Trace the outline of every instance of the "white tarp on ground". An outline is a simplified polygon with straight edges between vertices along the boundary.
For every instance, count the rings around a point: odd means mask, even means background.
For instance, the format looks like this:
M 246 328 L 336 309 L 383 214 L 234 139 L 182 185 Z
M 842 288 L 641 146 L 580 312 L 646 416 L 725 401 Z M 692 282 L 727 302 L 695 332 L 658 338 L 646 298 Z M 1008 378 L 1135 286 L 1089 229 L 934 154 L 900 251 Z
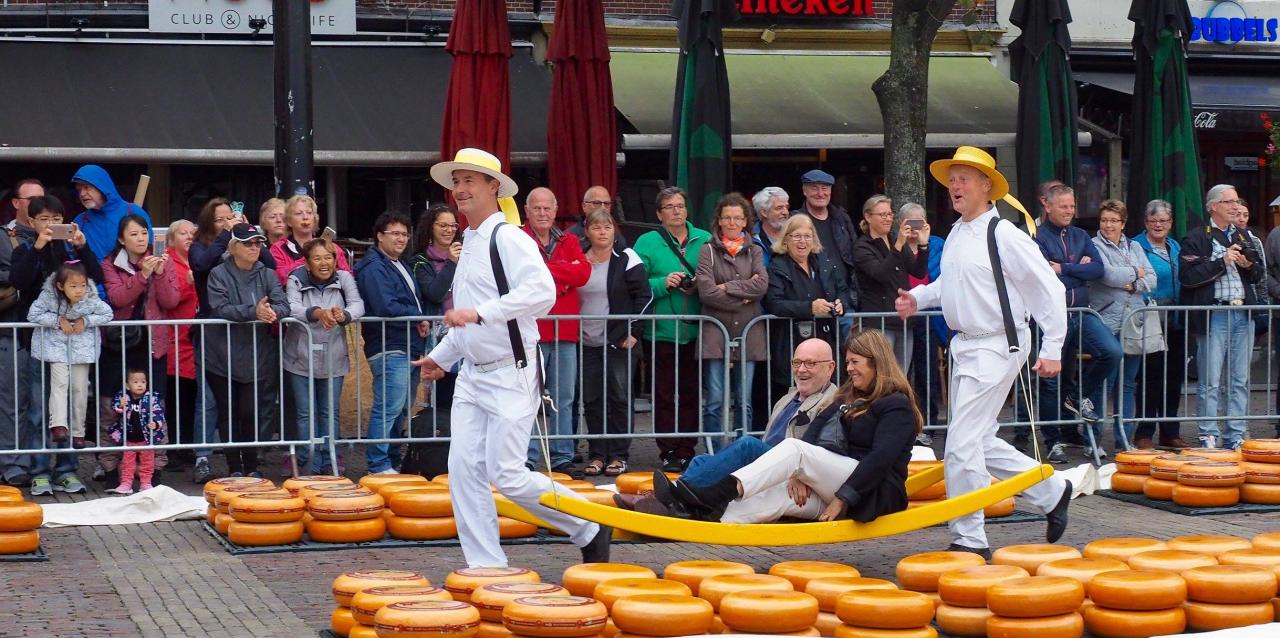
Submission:
M 132 524 L 205 518 L 207 505 L 202 496 L 189 496 L 161 484 L 149 490 L 124 497 L 102 498 L 72 503 L 43 504 L 45 527 L 59 527 L 89 525 L 111 525 Z
M 1154 638 L 1174 638 L 1180 636 L 1194 636 L 1194 638 L 1274 638 L 1280 635 L 1280 623 L 1270 623 L 1266 624 L 1207 632 L 1188 633 L 1153 637 Z

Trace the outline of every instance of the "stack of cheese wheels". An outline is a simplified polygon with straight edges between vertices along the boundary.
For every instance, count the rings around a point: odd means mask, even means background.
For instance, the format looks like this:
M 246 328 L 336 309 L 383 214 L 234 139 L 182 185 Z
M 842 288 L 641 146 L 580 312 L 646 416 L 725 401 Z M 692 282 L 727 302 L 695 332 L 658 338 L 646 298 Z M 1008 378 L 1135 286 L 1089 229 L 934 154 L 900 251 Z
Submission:
M 841 594 L 837 601 L 836 614 L 843 624 L 836 629 L 835 636 L 843 638 L 875 638 L 892 636 L 902 638 L 932 638 L 938 635 L 930 625 L 933 620 L 935 607 L 933 600 L 926 594 L 913 591 L 881 589 L 865 589 L 852 591 Z
M 839 596 L 845 592 L 866 589 L 898 589 L 897 585 L 887 580 L 862 577 L 823 577 L 809 580 L 806 584 L 804 591 L 817 599 L 819 604 L 819 614 L 814 626 L 822 636 L 834 636 L 837 628 L 842 624 L 835 612 Z
M 1219 564 L 1214 556 L 1197 552 L 1169 549 L 1142 552 L 1131 556 L 1128 561 L 1129 566 L 1134 570 L 1155 571 L 1164 571 L 1178 573 L 1196 567 L 1209 566 Z
M 1152 458 L 1150 464 L 1150 479 L 1144 483 L 1143 493 L 1148 499 L 1167 501 L 1172 500 L 1173 487 L 1177 485 L 1177 474 L 1179 466 L 1192 462 L 1210 461 L 1208 457 L 1182 454 L 1166 454 Z
M 1246 503 L 1265 504 L 1280 504 L 1280 439 L 1253 439 L 1244 442 L 1240 449 L 1243 459 L 1241 465 L 1245 472 L 1246 478 L 1245 483 L 1240 486 L 1241 501 Z
M 283 481 L 282 487 L 295 496 L 299 496 L 302 488 L 312 485 L 341 485 L 350 486 L 354 485 L 351 480 L 343 476 L 321 475 L 309 475 L 305 476 L 293 477 Z
M 943 551 L 921 553 L 908 556 L 898 562 L 895 569 L 896 577 L 900 586 L 906 590 L 936 594 L 940 576 L 948 572 L 986 564 L 985 560 L 975 553 Z
M 391 483 L 408 481 L 423 482 L 430 482 L 427 478 L 421 475 L 413 474 L 367 474 L 359 479 L 358 485 L 376 493 L 380 487 Z
M 711 576 L 755 573 L 754 568 L 747 564 L 728 561 L 700 560 L 681 561 L 668 564 L 665 568 L 663 574 L 663 579 L 679 581 L 689 586 L 694 596 L 698 596 L 699 586 L 702 580 Z
M 391 515 L 386 517 L 388 533 L 395 538 L 407 540 L 433 540 L 457 537 L 457 525 L 453 515 L 451 499 L 447 487 L 439 483 L 423 483 L 414 489 L 396 490 L 384 496 Z M 399 483 L 391 483 L 384 489 L 390 489 Z
M 729 593 L 721 599 L 719 609 L 720 620 L 730 632 L 767 635 L 782 634 L 794 635 L 794 632 L 807 632 L 815 636 L 814 629 L 819 611 L 819 603 L 815 597 L 806 593 L 795 591 L 748 590 Z
M 1280 550 L 1254 547 L 1249 549 L 1227 551 L 1217 556 L 1219 563 L 1223 565 L 1247 565 L 1272 569 L 1280 580 Z
M 987 620 L 987 632 L 989 636 L 1005 638 L 1079 638 L 1084 633 L 1084 622 L 1079 610 L 1084 602 L 1085 588 L 1076 578 L 1052 576 L 1031 576 L 999 582 L 988 588 L 986 593 L 988 609 L 994 614 Z
M 446 576 L 444 587 L 452 596 L 454 600 L 470 603 L 473 592 L 484 585 L 499 583 L 538 583 L 542 582 L 538 573 L 529 569 L 514 567 L 481 567 L 477 568 L 464 568 L 452 571 Z
M 623 563 L 583 563 L 569 567 L 563 572 L 561 582 L 571 595 L 582 597 L 591 597 L 597 585 L 608 580 L 625 579 L 657 579 L 656 573 L 646 567 Z
M 339 636 L 346 637 L 353 635 L 353 630 L 361 626 L 355 619 L 351 606 L 355 595 L 365 589 L 380 587 L 409 587 L 430 588 L 430 583 L 427 578 L 416 572 L 396 570 L 363 570 L 341 574 L 331 584 L 331 592 L 337 606 L 331 614 L 330 625 L 333 632 Z M 373 630 L 370 625 L 362 625 L 367 630 Z
M 1172 489 L 1172 499 L 1174 503 L 1187 507 L 1223 507 L 1236 505 L 1240 499 L 1240 487 L 1245 481 L 1245 472 L 1238 462 L 1226 461 L 1200 461 L 1180 465 L 1177 472 L 1178 484 Z
M 344 491 L 328 491 L 318 492 L 307 501 L 307 509 L 312 518 L 305 526 L 307 535 L 315 542 L 338 543 L 368 542 L 382 539 L 386 533 L 386 523 L 382 513 L 386 502 L 381 496 L 367 489 L 358 488 Z
M 940 502 L 947 498 L 945 480 L 940 480 L 914 493 L 909 495 L 908 509 L 912 509 Z M 1012 496 L 984 508 L 984 518 L 997 518 L 1010 515 L 1015 512 L 1016 506 L 1015 500 Z M 942 461 L 910 461 L 908 468 L 908 476 L 921 472 L 930 468 L 942 465 Z M 993 478 L 992 484 L 999 482 Z
M 443 589 L 432 586 L 410 585 L 371 586 L 362 589 L 353 596 L 349 608 L 356 623 L 374 627 L 376 612 L 388 604 L 400 602 L 439 601 L 453 601 L 451 595 Z
M 649 472 L 628 472 L 616 476 L 616 488 L 619 494 L 642 494 L 652 492 L 653 488 L 653 473 Z M 666 476 L 673 481 L 679 478 L 680 474 L 667 472 Z
M 1117 559 L 1107 558 L 1075 558 L 1073 559 L 1061 559 L 1041 564 L 1037 570 L 1036 575 L 1043 576 L 1057 576 L 1073 578 L 1080 581 L 1086 588 L 1093 578 L 1100 574 L 1113 571 L 1130 569 L 1127 563 Z
M 859 570 L 854 567 L 839 563 L 820 561 L 784 561 L 774 564 L 769 570 L 769 574 L 785 578 L 791 582 L 795 590 L 803 592 L 810 580 L 821 578 L 844 577 L 861 577 Z
M 229 510 L 232 500 L 244 494 L 271 494 L 289 496 L 286 490 L 275 487 L 273 483 L 269 481 L 264 483 L 226 486 L 218 491 L 214 497 L 214 509 L 218 512 L 214 517 L 214 524 L 218 533 L 224 536 L 229 534 L 230 525 L 235 519 L 230 515 Z
M 480 622 L 479 612 L 473 606 L 456 601 L 438 600 L 394 602 L 381 607 L 375 615 L 374 626 L 377 638 L 419 638 L 426 635 L 435 638 L 470 638 L 478 633 Z
M 26 554 L 37 551 L 41 542 L 37 529 L 43 524 L 43 508 L 35 503 L 26 502 L 20 490 L 10 486 L 0 486 L 0 555 Z
M 944 573 L 938 578 L 937 591 L 942 603 L 936 608 L 936 622 L 942 632 L 949 635 L 976 638 L 986 636 L 986 622 L 993 614 L 987 609 L 986 592 L 993 584 L 1029 577 L 1027 569 L 1013 565 L 978 565 Z
M 1277 591 L 1277 581 L 1275 572 L 1264 567 L 1241 565 L 1216 565 L 1185 570 L 1181 575 L 1187 585 L 1187 599 L 1185 606 L 1187 626 L 1192 630 L 1207 631 L 1269 623 L 1275 619 L 1275 610 L 1272 601 Z
M 258 493 L 242 493 L 229 500 L 228 513 L 234 520 L 230 523 L 227 534 L 230 541 L 238 545 L 251 546 L 284 545 L 300 542 L 305 530 L 302 519 L 306 511 L 306 503 L 301 497 L 291 495 L 287 492 L 262 492 Z M 224 490 L 220 495 L 227 495 L 231 490 Z
M 760 590 L 781 591 L 794 591 L 793 584 L 783 577 L 766 574 L 726 574 L 704 578 L 699 584 L 697 596 L 709 602 L 715 611 L 713 618 L 713 633 L 723 633 L 724 626 L 719 614 L 721 600 L 730 593 L 738 591 Z
M 1108 558 L 1122 561 L 1127 564 L 1130 557 L 1141 552 L 1161 550 L 1167 549 L 1167 545 L 1164 541 L 1143 537 L 1117 537 L 1100 539 L 1087 543 L 1082 552 L 1084 557 L 1097 559 Z
M 1186 616 L 1183 607 L 1187 594 L 1186 582 L 1177 574 L 1164 571 L 1118 570 L 1098 574 L 1092 578 L 1086 588 L 1090 601 L 1082 610 L 1086 626 L 1091 634 L 1104 638 L 1145 638 L 1150 636 L 1182 633 L 1186 627 Z
M 1153 459 L 1164 454 L 1164 452 L 1153 450 L 1128 450 L 1117 453 L 1115 457 L 1116 473 L 1111 476 L 1111 489 L 1117 492 L 1125 493 L 1142 494 L 1144 485 L 1150 478 L 1150 466 Z
M 605 605 L 606 609 L 611 610 L 614 603 L 618 600 L 629 596 L 640 595 L 656 595 L 691 596 L 692 592 L 688 586 L 678 581 L 654 578 L 622 578 L 603 581 L 597 584 L 591 597 Z
M 235 486 L 256 485 L 266 485 L 274 489 L 274 484 L 269 480 L 263 478 L 243 477 L 229 477 L 211 480 L 205 483 L 203 487 L 203 495 L 207 503 L 215 506 L 217 493 L 227 488 Z
M 702 599 L 691 596 L 644 594 L 622 598 L 614 602 L 611 612 L 611 622 L 626 636 L 651 636 L 660 637 L 698 635 L 707 633 L 712 627 L 714 611 L 710 603 Z
M 502 620 L 505 627 L 515 635 L 536 638 L 582 638 L 599 636 L 605 628 L 609 615 L 603 603 L 587 597 L 575 596 L 529 596 L 512 600 L 502 610 Z
M 502 624 L 502 611 L 508 603 L 518 598 L 533 596 L 566 596 L 570 594 L 562 587 L 553 583 L 523 582 L 497 582 L 482 585 L 470 592 L 470 603 L 479 610 L 482 622 L 479 635 L 501 635 L 505 632 L 509 633 Z
M 1078 550 L 1070 546 L 1047 544 L 1024 544 L 1007 546 L 997 549 L 992 555 L 992 564 L 1011 565 L 1022 567 L 1031 575 L 1037 575 L 1039 567 L 1046 563 L 1060 560 L 1081 558 L 1083 554 Z

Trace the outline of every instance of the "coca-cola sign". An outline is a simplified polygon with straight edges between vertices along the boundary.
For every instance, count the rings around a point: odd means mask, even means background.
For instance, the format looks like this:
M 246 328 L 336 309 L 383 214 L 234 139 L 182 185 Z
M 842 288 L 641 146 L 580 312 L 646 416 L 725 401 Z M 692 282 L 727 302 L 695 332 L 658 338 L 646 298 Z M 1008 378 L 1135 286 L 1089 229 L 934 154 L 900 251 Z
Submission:
M 1193 122 L 1194 128 L 1199 129 L 1216 129 L 1218 125 L 1218 112 L 1201 111 L 1195 114 Z

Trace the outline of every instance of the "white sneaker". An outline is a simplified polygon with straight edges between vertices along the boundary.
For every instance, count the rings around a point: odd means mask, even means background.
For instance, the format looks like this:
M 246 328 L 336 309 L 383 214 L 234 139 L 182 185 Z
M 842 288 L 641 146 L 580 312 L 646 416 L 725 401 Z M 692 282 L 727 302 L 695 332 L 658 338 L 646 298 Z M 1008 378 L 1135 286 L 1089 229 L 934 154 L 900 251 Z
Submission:
M 1061 443 L 1054 444 L 1046 457 L 1048 461 L 1055 464 L 1064 464 L 1068 462 L 1068 459 L 1065 453 L 1065 445 Z
M 1213 435 L 1200 435 L 1198 438 L 1201 448 L 1213 449 L 1218 447 L 1217 440 L 1217 436 Z
M 1088 447 L 1087 446 L 1083 449 L 1083 453 L 1086 458 L 1092 458 L 1094 455 L 1094 448 Z M 1107 454 L 1105 450 L 1100 446 L 1097 449 L 1097 454 L 1098 458 L 1107 458 Z
M 916 436 L 915 444 L 919 445 L 928 447 L 933 445 L 933 439 L 931 435 L 926 432 L 922 432 Z
M 388 468 L 381 471 L 371 473 L 373 474 L 378 475 L 391 475 L 400 473 L 394 468 Z

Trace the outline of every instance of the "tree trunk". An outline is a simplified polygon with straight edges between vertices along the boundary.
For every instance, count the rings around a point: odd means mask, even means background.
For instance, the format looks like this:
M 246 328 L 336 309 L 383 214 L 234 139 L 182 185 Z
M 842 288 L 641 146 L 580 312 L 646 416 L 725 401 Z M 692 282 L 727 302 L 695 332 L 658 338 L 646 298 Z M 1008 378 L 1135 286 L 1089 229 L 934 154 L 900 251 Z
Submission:
M 925 163 L 926 151 L 928 75 L 932 44 L 943 19 L 950 14 L 958 0 L 895 0 L 893 4 L 890 61 L 887 71 L 872 84 L 881 111 L 885 138 L 884 164 L 887 195 L 893 200 L 895 211 L 906 202 L 924 203 L 926 171 Z

